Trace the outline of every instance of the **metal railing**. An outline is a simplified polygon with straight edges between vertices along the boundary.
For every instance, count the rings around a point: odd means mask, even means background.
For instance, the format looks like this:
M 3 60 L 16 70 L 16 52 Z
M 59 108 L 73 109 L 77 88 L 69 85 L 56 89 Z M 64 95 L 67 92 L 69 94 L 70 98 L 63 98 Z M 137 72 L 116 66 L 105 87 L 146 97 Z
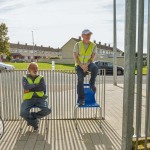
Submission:
M 49 114 L 49 119 L 73 119 L 74 117 L 74 107 L 77 101 L 77 76 L 75 72 L 71 70 L 54 70 L 56 71 L 48 70 L 41 70 L 40 69 L 39 74 L 43 75 L 46 83 L 47 92 L 48 98 L 48 102 L 51 108 L 52 108 L 52 112 L 50 116 Z M 1 115 L 4 120 L 19 120 L 20 118 L 20 106 L 23 100 L 22 98 L 23 96 L 22 78 L 25 73 L 26 75 L 26 71 L 18 70 L 16 70 L 12 72 L 4 72 L 0 73 L 0 105 Z M 97 75 L 96 87 L 97 85 L 96 99 L 99 104 L 101 104 L 102 110 L 102 117 L 105 118 L 105 70 L 101 70 L 101 75 Z M 82 119 L 83 118 L 94 118 L 95 113 L 96 115 L 95 109 L 87 108 L 85 109 L 81 109 L 78 117 Z M 86 75 L 84 83 L 88 83 L 90 76 L 91 75 Z
M 126 10 L 125 25 L 125 55 L 124 88 L 123 111 L 122 135 L 122 150 L 133 149 L 137 150 L 138 149 L 143 149 L 145 150 L 150 149 L 150 0 L 146 1 L 142 0 L 136 1 L 138 0 L 126 0 L 125 6 L 126 4 L 125 12 Z M 143 56 L 144 34 L 144 17 L 146 16 L 148 28 L 147 26 L 147 73 L 146 92 L 146 96 L 142 96 L 143 81 L 142 83 L 143 71 Z M 136 60 L 135 56 L 136 48 L 136 41 L 137 43 L 137 84 L 135 89 L 135 64 Z M 144 15 L 146 5 L 148 5 L 148 13 Z M 136 88 L 137 93 L 136 98 L 134 92 Z M 138 24 L 138 30 L 135 29 Z M 133 135 L 134 133 L 134 137 L 133 139 Z M 138 10 L 137 8 L 138 5 Z

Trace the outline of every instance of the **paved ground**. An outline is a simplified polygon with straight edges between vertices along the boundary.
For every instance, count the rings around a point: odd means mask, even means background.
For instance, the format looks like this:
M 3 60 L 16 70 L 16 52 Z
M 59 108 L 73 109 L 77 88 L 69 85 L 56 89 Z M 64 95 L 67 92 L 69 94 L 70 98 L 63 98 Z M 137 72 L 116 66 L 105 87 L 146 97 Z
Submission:
M 105 121 L 102 121 L 102 129 L 100 129 L 98 123 L 94 120 L 80 120 L 79 123 L 78 130 L 75 129 L 74 122 L 73 120 L 49 120 L 49 127 L 48 138 L 49 139 L 45 140 L 44 135 L 44 127 L 45 121 L 41 121 L 40 129 L 39 133 L 35 132 L 32 132 L 32 130 L 27 128 L 25 123 L 24 126 L 24 130 L 20 136 L 18 136 L 19 130 L 19 121 L 5 121 L 5 134 L 1 140 L 0 147 L 1 150 L 109 150 L 113 149 L 116 150 L 120 150 L 121 148 L 122 121 L 123 96 L 123 85 L 114 86 L 110 84 L 106 84 L 106 116 Z M 145 85 L 143 85 L 143 109 L 145 106 Z
M 113 76 L 111 75 L 106 75 L 106 83 L 108 84 L 112 84 L 113 82 Z M 117 76 L 117 83 L 120 84 L 125 84 L 123 83 L 124 81 L 124 76 L 120 75 L 122 76 Z M 146 84 L 146 75 L 143 75 L 143 84 Z M 135 76 L 135 83 L 137 83 L 137 76 Z

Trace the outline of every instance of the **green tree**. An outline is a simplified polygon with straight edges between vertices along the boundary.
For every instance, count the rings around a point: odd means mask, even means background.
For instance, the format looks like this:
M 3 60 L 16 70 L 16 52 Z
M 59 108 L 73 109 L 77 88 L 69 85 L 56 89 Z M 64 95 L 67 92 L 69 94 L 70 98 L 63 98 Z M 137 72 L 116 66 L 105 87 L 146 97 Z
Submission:
M 3 54 L 8 55 L 6 56 L 10 56 L 10 48 L 9 37 L 7 36 L 8 32 L 8 29 L 5 23 L 1 23 L 0 26 L 0 55 Z

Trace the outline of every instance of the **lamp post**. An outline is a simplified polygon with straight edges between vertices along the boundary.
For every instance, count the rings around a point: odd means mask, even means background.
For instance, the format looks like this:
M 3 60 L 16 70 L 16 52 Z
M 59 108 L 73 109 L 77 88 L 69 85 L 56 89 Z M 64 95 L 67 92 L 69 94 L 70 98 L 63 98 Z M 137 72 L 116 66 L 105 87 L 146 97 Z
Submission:
M 113 0 L 113 85 L 117 85 L 117 41 L 116 26 L 116 0 Z
M 34 34 L 32 30 L 32 36 L 33 48 L 33 62 L 34 60 Z

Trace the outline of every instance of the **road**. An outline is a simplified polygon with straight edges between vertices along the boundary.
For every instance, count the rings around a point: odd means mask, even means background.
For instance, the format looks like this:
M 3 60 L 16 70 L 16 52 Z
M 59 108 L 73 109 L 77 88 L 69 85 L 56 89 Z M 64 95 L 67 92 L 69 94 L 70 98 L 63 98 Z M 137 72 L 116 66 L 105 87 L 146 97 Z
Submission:
M 106 83 L 109 84 L 113 83 L 113 76 L 111 75 L 107 75 L 106 78 Z M 124 76 L 117 76 L 117 83 L 119 84 L 123 84 L 124 80 Z M 143 78 L 143 84 L 146 84 L 146 75 L 144 75 Z M 137 84 L 137 76 L 135 76 L 135 81 Z

